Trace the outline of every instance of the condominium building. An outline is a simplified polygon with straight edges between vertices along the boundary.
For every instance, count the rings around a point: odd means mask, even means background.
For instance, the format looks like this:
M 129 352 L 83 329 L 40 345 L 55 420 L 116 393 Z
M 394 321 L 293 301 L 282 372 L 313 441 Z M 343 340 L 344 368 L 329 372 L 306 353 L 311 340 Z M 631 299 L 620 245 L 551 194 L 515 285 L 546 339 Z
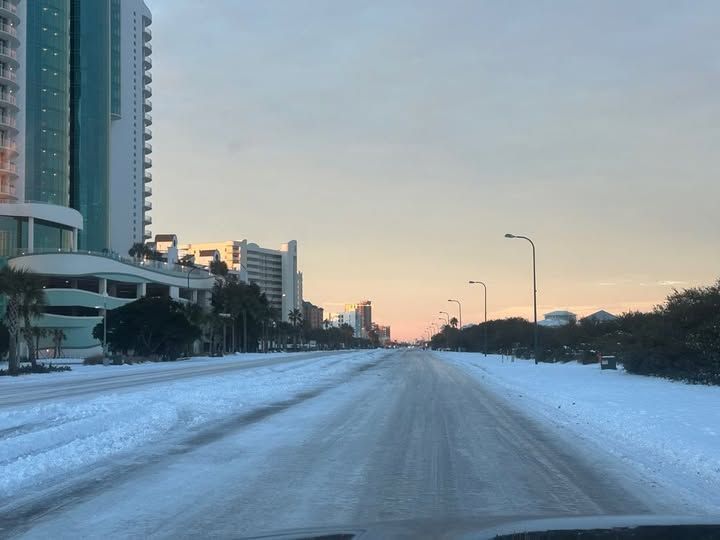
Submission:
M 295 309 L 302 310 L 302 276 L 297 269 L 297 242 L 293 240 L 281 245 L 279 249 L 264 248 L 245 239 L 216 242 L 191 243 L 180 246 L 180 255 L 193 255 L 199 264 L 208 252 L 217 251 L 221 260 L 225 262 L 230 270 L 238 271 L 242 280 L 251 283 L 255 283 L 266 296 L 270 305 L 284 321 L 289 321 L 288 314 Z
M 356 337 L 368 338 L 368 333 L 372 328 L 372 310 L 371 301 L 366 300 L 357 303 L 349 304 L 345 304 L 345 312 L 355 312 L 357 324 L 356 331 Z
M 0 0 L 0 265 L 29 269 L 42 276 L 48 307 L 35 324 L 42 328 L 61 328 L 66 335 L 65 351 L 82 357 L 100 352 L 100 342 L 91 335 L 104 313 L 146 295 L 161 295 L 208 305 L 214 279 L 206 272 L 193 272 L 170 261 L 145 261 L 119 257 L 149 234 L 142 228 L 149 223 L 146 183 L 150 164 L 147 127 L 149 122 L 150 13 L 141 0 Z
M 324 312 L 323 308 L 315 305 L 310 302 L 304 301 L 302 302 L 303 316 L 303 320 L 308 327 L 312 329 L 318 329 L 323 327 L 324 319 Z

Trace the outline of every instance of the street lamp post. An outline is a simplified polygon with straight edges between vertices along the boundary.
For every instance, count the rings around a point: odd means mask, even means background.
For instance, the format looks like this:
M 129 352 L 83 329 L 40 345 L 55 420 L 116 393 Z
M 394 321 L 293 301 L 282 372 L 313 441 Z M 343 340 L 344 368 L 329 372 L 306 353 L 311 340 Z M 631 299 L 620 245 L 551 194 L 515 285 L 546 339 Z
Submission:
M 448 312 L 443 311 L 439 311 L 440 314 L 444 314 L 446 317 L 446 319 L 439 318 L 439 319 L 443 320 L 447 320 L 446 321 L 447 326 L 449 326 L 450 316 Z
M 512 239 L 522 239 L 526 240 L 531 244 L 532 248 L 533 278 L 533 305 L 534 327 L 534 348 L 535 364 L 538 364 L 538 334 L 537 311 L 537 296 L 536 273 L 536 254 L 534 242 L 526 236 L 518 235 L 507 233 L 504 237 Z
M 448 302 L 453 302 L 458 304 L 459 316 L 459 329 L 462 330 L 462 313 L 461 304 L 459 300 L 451 299 L 449 299 Z
M 468 284 L 479 284 L 483 286 L 484 290 L 484 355 L 487 356 L 488 346 L 487 331 L 488 333 L 487 324 L 487 287 L 485 283 L 481 281 L 474 281 L 470 280 Z

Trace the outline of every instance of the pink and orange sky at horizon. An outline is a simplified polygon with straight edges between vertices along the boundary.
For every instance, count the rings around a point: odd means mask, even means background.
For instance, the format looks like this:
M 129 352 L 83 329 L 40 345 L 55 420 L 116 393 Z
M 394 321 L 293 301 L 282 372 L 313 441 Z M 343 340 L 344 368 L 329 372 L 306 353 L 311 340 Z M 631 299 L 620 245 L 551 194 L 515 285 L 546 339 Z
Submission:
M 464 324 L 482 320 L 482 287 L 468 285 L 469 279 L 487 282 L 489 317 L 532 316 L 531 250 L 526 241 L 503 238 L 505 233 L 529 235 L 537 245 L 539 314 L 563 308 L 584 315 L 602 308 L 613 313 L 650 309 L 675 288 L 709 284 L 720 278 L 720 182 L 716 181 L 720 134 L 720 43 L 715 37 L 720 5 L 714 2 L 681 3 L 652 1 L 540 2 L 529 0 L 486 2 L 408 0 L 367 3 L 345 1 L 217 0 L 205 11 L 188 48 L 187 21 L 197 17 L 197 4 L 188 0 L 146 0 L 153 13 L 153 233 L 177 232 L 182 243 L 245 238 L 271 248 L 296 238 L 305 299 L 333 311 L 347 302 L 372 299 L 374 321 L 391 325 L 394 339 L 416 339 L 443 311 L 456 312 L 448 297 L 462 300 Z

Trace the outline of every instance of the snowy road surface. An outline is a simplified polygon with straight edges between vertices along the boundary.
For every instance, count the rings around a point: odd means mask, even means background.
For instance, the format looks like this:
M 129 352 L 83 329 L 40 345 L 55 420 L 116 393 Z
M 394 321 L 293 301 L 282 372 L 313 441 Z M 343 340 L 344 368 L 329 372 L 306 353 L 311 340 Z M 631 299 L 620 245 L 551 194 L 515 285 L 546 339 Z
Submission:
M 581 442 L 523 410 L 459 366 L 458 361 L 418 350 L 355 352 L 143 386 L 136 390 L 0 410 L 0 464 L 5 472 L 0 488 L 0 536 L 36 538 L 170 538 L 233 537 L 299 527 L 358 524 L 405 519 L 446 519 L 458 516 L 540 516 L 606 514 L 677 513 L 679 503 L 642 476 L 589 442 Z

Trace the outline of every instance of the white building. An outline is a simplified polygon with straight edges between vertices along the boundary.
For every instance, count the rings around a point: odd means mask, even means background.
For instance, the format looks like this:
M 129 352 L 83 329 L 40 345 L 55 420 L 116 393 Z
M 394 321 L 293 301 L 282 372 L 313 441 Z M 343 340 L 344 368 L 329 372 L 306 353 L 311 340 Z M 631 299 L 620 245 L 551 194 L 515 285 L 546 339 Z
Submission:
M 558 327 L 577 322 L 577 315 L 571 312 L 563 310 L 557 310 L 544 314 L 544 320 L 538 322 L 538 325 L 546 327 Z
M 91 333 L 107 312 L 143 296 L 168 296 L 176 300 L 209 305 L 214 276 L 175 264 L 171 238 L 167 261 L 136 260 L 111 254 L 109 247 L 124 255 L 134 241 L 143 241 L 143 225 L 148 223 L 142 178 L 148 179 L 149 149 L 145 147 L 149 90 L 149 12 L 141 0 L 67 2 L 63 0 L 0 0 L 0 264 L 31 270 L 41 277 L 47 300 L 46 312 L 33 323 L 40 328 L 62 329 L 67 337 L 62 346 L 66 353 L 83 357 L 99 353 L 102 345 Z M 81 91 L 70 93 L 71 80 L 80 84 Z M 83 240 L 83 234 L 88 247 L 77 251 Z M 83 58 L 82 68 L 77 68 L 77 58 Z M 73 79 L 74 68 L 82 71 Z M 93 8 L 76 11 L 81 5 Z
M 264 248 L 245 239 L 216 242 L 203 242 L 180 245 L 180 256 L 188 254 L 195 256 L 196 263 L 201 264 L 214 251 L 218 252 L 221 260 L 225 262 L 230 270 L 238 271 L 242 280 L 251 283 L 255 283 L 266 296 L 271 307 L 275 309 L 282 320 L 287 322 L 289 312 L 297 309 L 302 310 L 302 275 L 298 272 L 297 253 L 297 242 L 293 240 L 281 245 L 279 249 Z
M 109 206 L 109 249 L 125 256 L 132 244 L 152 238 L 151 230 L 145 228 L 153 222 L 149 213 L 152 208 L 151 167 L 152 139 L 151 94 L 151 31 L 149 27 L 152 20 L 150 11 L 142 0 L 123 0 L 112 3 L 111 18 L 120 31 L 112 36 L 111 46 L 112 78 L 109 195 L 112 202 Z

